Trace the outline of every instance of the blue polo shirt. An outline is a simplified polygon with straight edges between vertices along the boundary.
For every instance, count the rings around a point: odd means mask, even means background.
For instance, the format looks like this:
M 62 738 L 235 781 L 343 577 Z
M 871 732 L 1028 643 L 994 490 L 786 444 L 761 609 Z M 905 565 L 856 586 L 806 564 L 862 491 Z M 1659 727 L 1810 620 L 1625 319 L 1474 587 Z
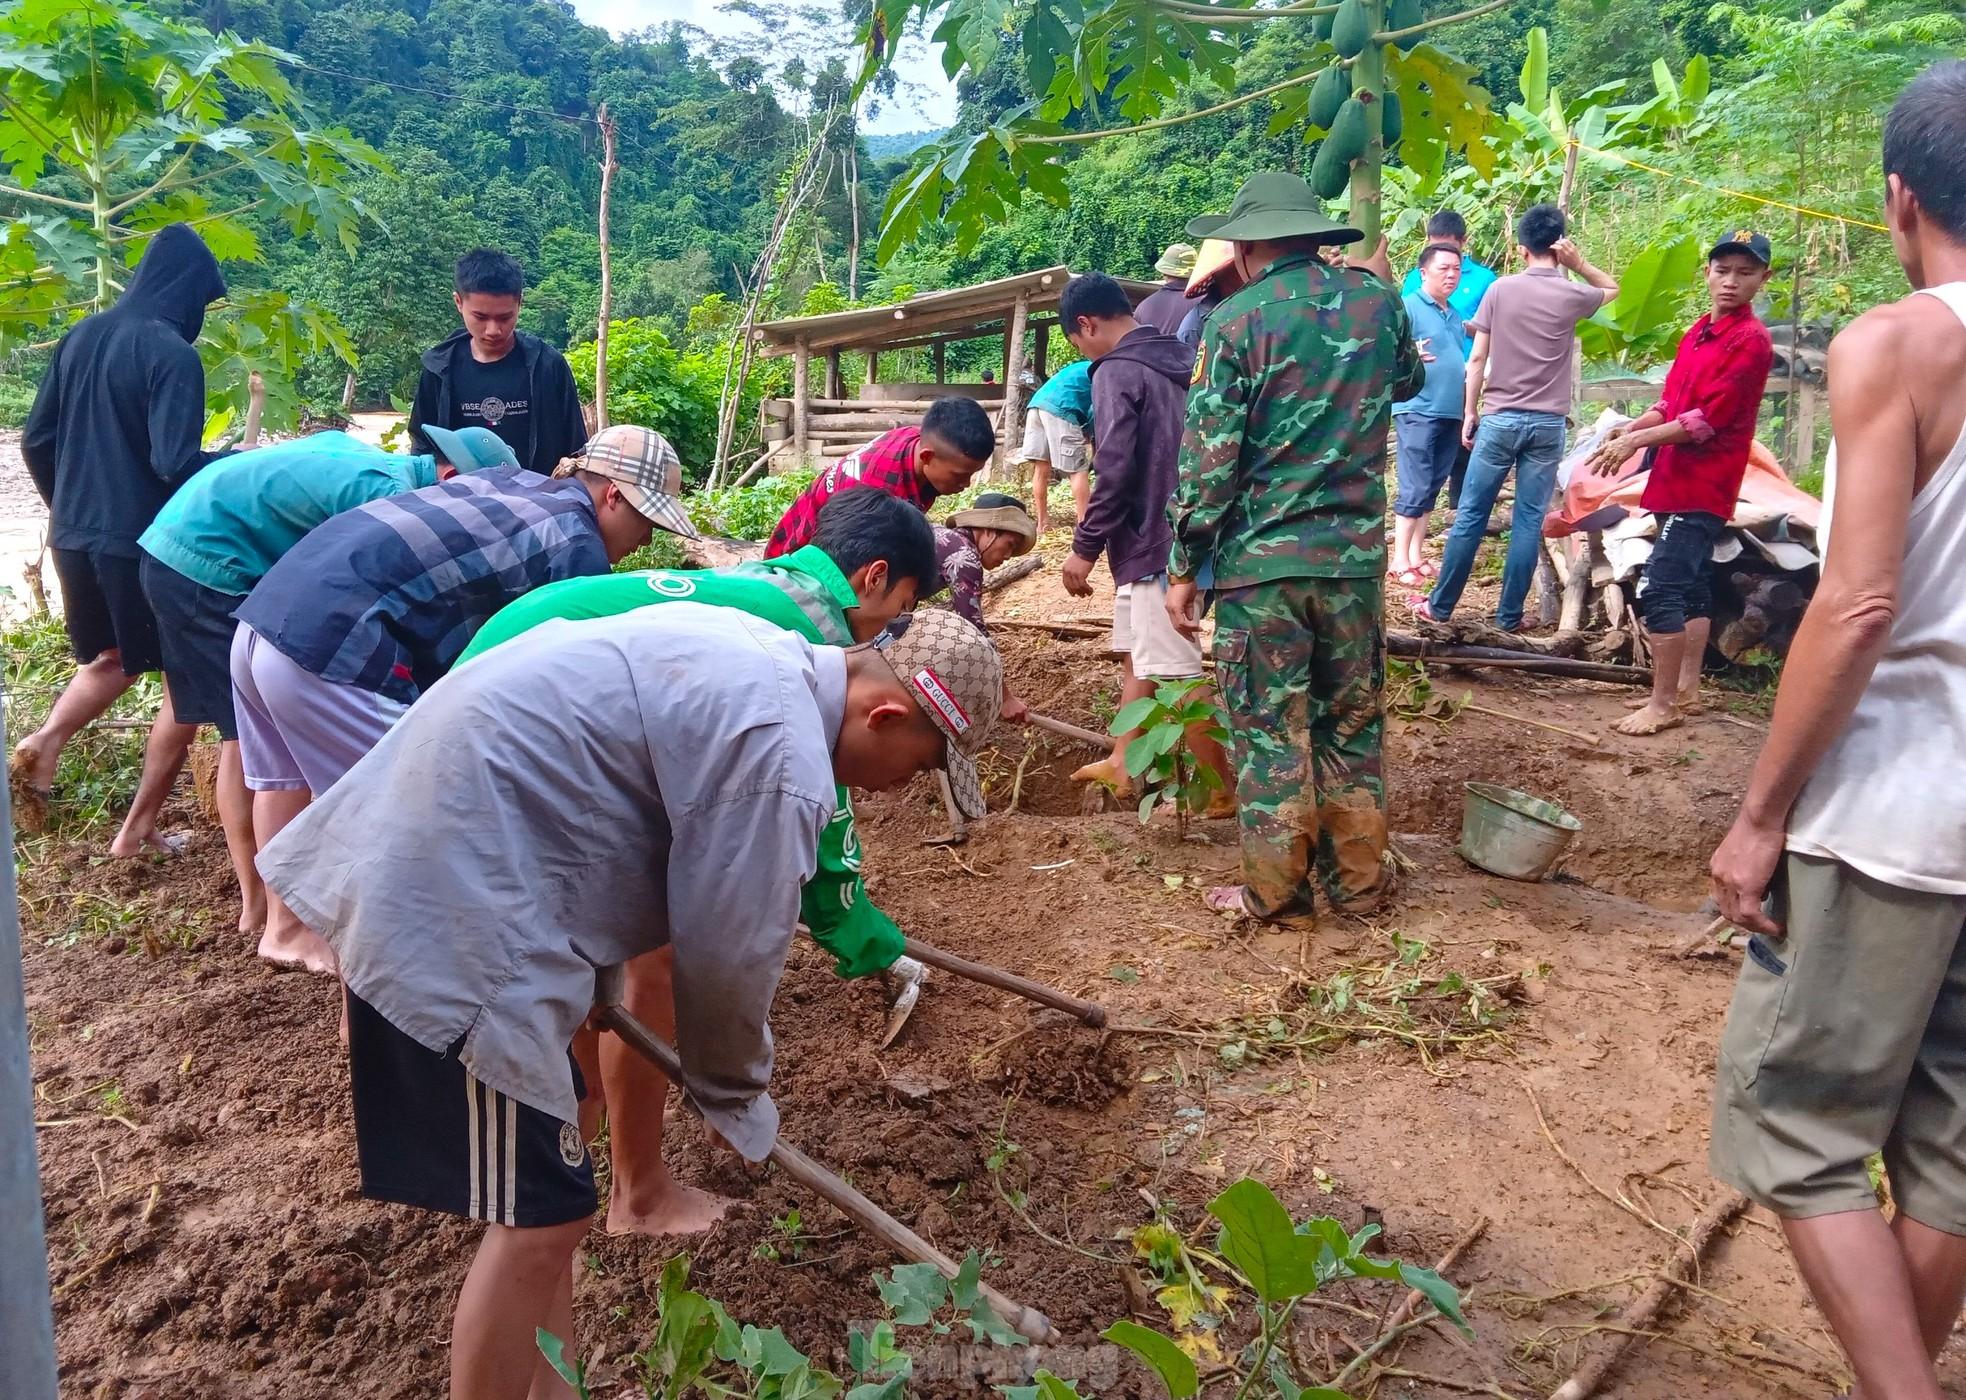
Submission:
M 1052 375 L 1031 397 L 1028 408 L 1045 410 L 1083 429 L 1089 427 L 1091 420 L 1091 361 L 1079 360 L 1065 366 Z
M 1455 292 L 1450 297 L 1450 304 L 1464 323 L 1471 322 L 1483 299 L 1498 279 L 1494 271 L 1471 257 L 1463 255 L 1461 277 Z M 1402 295 L 1411 296 L 1419 293 L 1421 284 L 1421 272 L 1416 268 L 1409 271 L 1402 285 Z
M 1413 398 L 1393 404 L 1394 415 L 1418 415 L 1457 419 L 1463 418 L 1467 343 L 1463 319 L 1454 307 L 1452 298 L 1445 310 L 1419 291 L 1402 298 L 1415 340 L 1426 340 L 1426 352 L 1435 358 L 1426 364 L 1424 387 Z

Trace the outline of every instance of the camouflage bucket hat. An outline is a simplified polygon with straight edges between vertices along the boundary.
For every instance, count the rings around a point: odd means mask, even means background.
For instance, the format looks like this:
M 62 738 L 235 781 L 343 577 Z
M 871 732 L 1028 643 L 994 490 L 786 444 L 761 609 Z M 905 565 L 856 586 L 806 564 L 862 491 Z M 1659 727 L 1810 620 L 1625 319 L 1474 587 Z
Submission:
M 676 451 L 664 436 L 647 428 L 626 424 L 612 426 L 596 434 L 576 455 L 563 461 L 553 475 L 562 477 L 581 469 L 612 480 L 633 508 L 657 527 L 687 539 L 701 538 L 682 505 L 682 467 Z
M 1334 221 L 1324 212 L 1323 203 L 1300 176 L 1273 171 L 1254 174 L 1242 185 L 1226 215 L 1202 215 L 1191 221 L 1186 230 L 1191 236 L 1239 242 L 1266 241 L 1292 237 L 1315 236 L 1325 243 L 1346 244 L 1362 239 L 1362 232 Z
M 897 618 L 871 644 L 893 669 L 904 689 L 947 739 L 945 767 L 958 810 L 968 819 L 986 815 L 986 805 L 974 759 L 999 713 L 1003 687 L 1002 660 L 986 635 L 966 620 L 944 609 L 927 609 Z

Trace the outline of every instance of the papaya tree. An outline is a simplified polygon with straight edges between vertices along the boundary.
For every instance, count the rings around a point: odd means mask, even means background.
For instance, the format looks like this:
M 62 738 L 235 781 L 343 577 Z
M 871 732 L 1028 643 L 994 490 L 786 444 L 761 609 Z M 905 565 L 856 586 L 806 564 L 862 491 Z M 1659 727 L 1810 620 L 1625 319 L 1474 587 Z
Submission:
M 1455 13 L 1424 19 L 1419 0 L 1344 0 L 1256 7 L 1245 0 L 876 0 L 864 36 L 863 83 L 891 59 L 907 26 L 935 13 L 944 66 L 950 77 L 982 75 L 1014 34 L 1034 100 L 978 131 L 954 133 L 922 149 L 889 191 L 879 252 L 884 259 L 928 224 L 945 220 L 964 249 L 1029 191 L 1061 207 L 1069 197 L 1060 157 L 1070 145 L 1195 121 L 1257 101 L 1273 100 L 1272 136 L 1296 128 L 1317 147 L 1307 178 L 1321 197 L 1334 200 L 1349 193 L 1349 217 L 1371 246 L 1380 236 L 1382 169 L 1391 151 L 1406 165 L 1438 170 L 1455 153 L 1486 175 L 1495 159 L 1482 130 L 1490 102 L 1473 69 L 1430 41 L 1432 32 L 1507 7 L 1515 0 L 1492 0 Z M 1255 27 L 1307 18 L 1315 23 L 1293 72 L 1271 84 L 1177 112 L 1168 110 L 1192 93 L 1234 89 L 1236 62 Z
M 75 318 L 112 305 L 150 234 L 173 221 L 193 225 L 223 263 L 259 261 L 261 231 L 275 216 L 288 232 L 353 248 L 363 211 L 342 185 L 356 171 L 380 167 L 380 156 L 346 131 L 310 122 L 281 66 L 291 57 L 260 43 L 161 18 L 129 0 L 7 0 L 0 10 L 0 200 L 0 350 L 52 340 Z M 214 310 L 203 345 L 214 400 L 243 399 L 249 374 L 259 371 L 275 390 L 268 403 L 276 419 L 295 402 L 285 389 L 303 355 L 325 350 L 352 361 L 347 340 L 325 312 L 272 291 L 240 291 Z

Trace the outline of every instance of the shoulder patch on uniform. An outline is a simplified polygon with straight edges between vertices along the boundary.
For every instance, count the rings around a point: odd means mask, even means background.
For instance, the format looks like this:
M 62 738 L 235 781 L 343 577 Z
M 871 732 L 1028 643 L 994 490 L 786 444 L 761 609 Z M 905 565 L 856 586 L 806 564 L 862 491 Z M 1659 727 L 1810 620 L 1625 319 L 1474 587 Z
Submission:
M 1200 383 L 1204 376 L 1206 361 L 1206 350 L 1204 345 L 1197 349 L 1197 357 L 1191 380 L 1191 385 Z

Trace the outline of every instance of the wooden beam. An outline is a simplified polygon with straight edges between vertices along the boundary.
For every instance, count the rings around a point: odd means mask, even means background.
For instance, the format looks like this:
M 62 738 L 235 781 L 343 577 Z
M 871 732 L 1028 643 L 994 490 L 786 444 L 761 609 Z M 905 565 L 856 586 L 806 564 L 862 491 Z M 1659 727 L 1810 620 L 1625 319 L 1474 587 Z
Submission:
M 810 399 L 810 408 L 815 413 L 847 411 L 924 412 L 936 400 L 927 398 L 887 400 L 873 398 L 845 399 L 817 398 Z M 1002 398 L 980 398 L 975 401 L 987 411 L 1001 408 Z
M 1004 374 L 1004 398 L 999 427 L 999 440 L 1015 430 L 1020 421 L 1020 407 L 1023 396 L 1021 383 L 1026 353 L 1024 344 L 1029 317 L 1029 296 L 1021 293 L 1017 300 L 1006 344 L 1006 358 Z M 991 472 L 993 477 L 1004 453 L 1000 450 L 993 455 L 999 460 L 992 464 Z
M 876 348 L 868 348 L 865 352 L 866 368 L 864 381 L 866 385 L 873 385 L 879 382 L 879 362 L 880 350 Z
M 840 397 L 842 393 L 841 372 L 841 352 L 837 348 L 826 351 L 825 393 L 827 397 Z
M 810 385 L 809 381 L 810 361 L 810 350 L 806 342 L 799 341 L 794 352 L 793 415 L 793 438 L 795 455 L 802 465 L 806 459 L 810 443 Z

